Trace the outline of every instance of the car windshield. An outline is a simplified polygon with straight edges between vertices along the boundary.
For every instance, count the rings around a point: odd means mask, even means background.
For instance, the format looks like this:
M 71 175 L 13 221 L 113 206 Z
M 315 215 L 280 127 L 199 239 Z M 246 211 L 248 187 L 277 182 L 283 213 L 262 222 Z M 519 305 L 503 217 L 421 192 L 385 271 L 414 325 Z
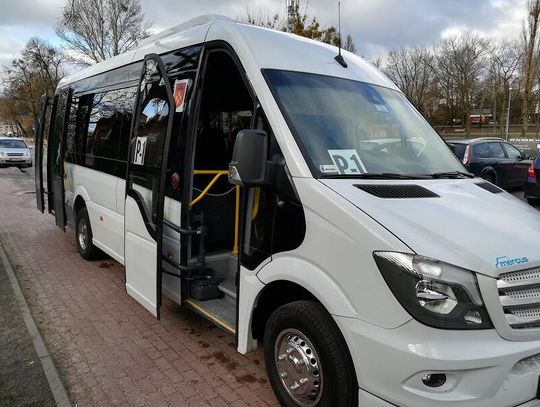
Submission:
M 17 139 L 12 140 L 6 139 L 2 139 L 4 140 L 0 140 L 0 148 L 27 148 L 27 146 L 23 140 L 15 140 Z
M 265 75 L 283 113 L 315 176 L 323 177 L 380 174 L 409 176 L 453 172 L 458 173 L 467 171 L 445 143 L 399 91 L 356 81 L 314 74 L 275 70 L 265 70 Z

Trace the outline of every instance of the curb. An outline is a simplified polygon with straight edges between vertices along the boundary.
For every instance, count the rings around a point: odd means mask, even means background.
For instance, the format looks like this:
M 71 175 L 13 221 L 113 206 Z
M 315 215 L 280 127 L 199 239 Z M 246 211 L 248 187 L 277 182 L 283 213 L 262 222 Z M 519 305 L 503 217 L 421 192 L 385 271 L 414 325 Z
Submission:
M 16 298 L 28 332 L 32 340 L 34 347 L 41 362 L 45 375 L 54 398 L 58 407 L 70 407 L 72 406 L 65 388 L 51 356 L 47 349 L 42 337 L 32 316 L 15 274 L 12 268 L 5 250 L 0 240 L 0 259 L 3 263 Z

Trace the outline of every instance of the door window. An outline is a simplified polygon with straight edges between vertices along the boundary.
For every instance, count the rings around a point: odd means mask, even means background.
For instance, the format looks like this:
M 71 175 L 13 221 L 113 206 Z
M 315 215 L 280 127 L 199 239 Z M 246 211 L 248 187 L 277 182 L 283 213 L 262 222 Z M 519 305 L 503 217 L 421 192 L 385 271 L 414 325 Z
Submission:
M 479 158 L 505 158 L 505 154 L 503 149 L 500 143 L 484 143 L 474 146 L 474 155 Z
M 522 159 L 521 158 L 521 153 L 518 149 L 513 146 L 509 144 L 505 143 L 504 146 L 506 150 L 509 159 L 510 158 L 516 160 Z
M 158 196 L 160 189 L 161 170 L 170 112 L 169 99 L 166 84 L 159 72 L 157 61 L 150 59 L 145 62 L 145 71 L 141 82 L 136 121 L 130 145 L 130 167 L 128 183 L 128 188 L 133 192 L 138 203 L 142 208 L 146 223 L 152 231 L 156 231 Z

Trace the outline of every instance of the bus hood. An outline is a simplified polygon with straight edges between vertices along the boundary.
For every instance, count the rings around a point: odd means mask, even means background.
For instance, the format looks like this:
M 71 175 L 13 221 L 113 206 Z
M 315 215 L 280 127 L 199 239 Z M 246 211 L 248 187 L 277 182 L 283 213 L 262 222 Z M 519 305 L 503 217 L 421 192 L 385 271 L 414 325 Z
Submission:
M 484 180 L 476 179 L 452 179 L 397 181 L 392 180 L 322 179 L 322 183 L 349 201 L 392 233 L 415 253 L 443 261 L 493 277 L 497 276 L 501 273 L 540 265 L 540 212 L 506 192 L 493 193 L 478 186 Z M 393 186 L 391 185 L 417 185 L 437 195 L 436 197 L 415 197 L 400 193 L 400 197 L 382 198 L 360 189 L 365 185 Z

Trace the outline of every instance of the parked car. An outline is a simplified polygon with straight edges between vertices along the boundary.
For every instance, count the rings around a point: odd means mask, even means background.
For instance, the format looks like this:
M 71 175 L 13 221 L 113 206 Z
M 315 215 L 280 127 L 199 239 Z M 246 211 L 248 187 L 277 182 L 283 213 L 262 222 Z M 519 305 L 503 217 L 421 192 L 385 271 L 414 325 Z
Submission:
M 22 139 L 9 137 L 0 137 L 0 167 L 7 166 L 30 167 L 32 166 L 32 161 L 30 149 Z
M 472 173 L 504 189 L 523 187 L 527 179 L 527 174 L 529 166 L 532 162 L 529 158 L 513 145 L 499 138 L 477 138 L 468 140 L 451 141 L 447 142 L 455 154 Z

